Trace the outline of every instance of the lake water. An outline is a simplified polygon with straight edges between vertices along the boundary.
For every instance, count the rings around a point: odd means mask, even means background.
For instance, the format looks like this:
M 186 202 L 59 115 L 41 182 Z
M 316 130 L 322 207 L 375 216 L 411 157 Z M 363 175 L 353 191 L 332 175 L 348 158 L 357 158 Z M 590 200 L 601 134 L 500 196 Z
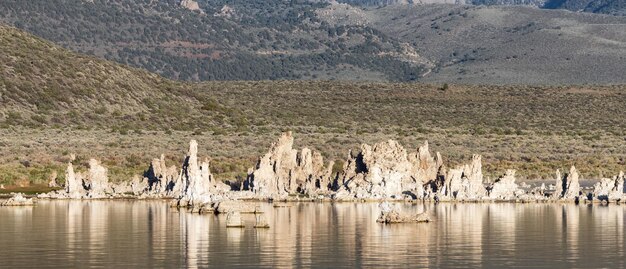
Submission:
M 225 216 L 199 215 L 176 211 L 163 201 L 40 201 L 36 207 L 0 207 L 0 268 L 270 268 L 351 268 L 355 267 L 374 268 L 596 268 L 626 268 L 624 223 L 626 206 L 600 206 L 549 204 L 405 204 L 401 207 L 408 212 L 420 212 L 428 207 L 436 222 L 425 224 L 406 224 L 384 225 L 374 222 L 379 212 L 376 203 L 294 203 L 292 207 L 273 208 L 270 203 L 262 206 L 271 225 L 271 229 L 253 229 L 254 215 L 243 215 L 249 226 L 243 229 L 225 228 Z

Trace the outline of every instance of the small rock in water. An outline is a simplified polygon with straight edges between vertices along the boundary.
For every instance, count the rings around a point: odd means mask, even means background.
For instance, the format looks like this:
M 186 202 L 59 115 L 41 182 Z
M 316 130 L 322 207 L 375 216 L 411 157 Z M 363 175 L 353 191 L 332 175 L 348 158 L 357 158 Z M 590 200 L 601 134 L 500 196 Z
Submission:
M 243 222 L 241 218 L 241 214 L 237 211 L 232 211 L 227 214 L 226 221 L 226 227 L 231 228 L 229 227 L 237 228 L 241 228 L 245 227 Z
M 22 193 L 16 193 L 11 198 L 4 202 L 0 203 L 0 206 L 27 206 L 34 205 L 34 202 L 32 198 L 25 198 Z
M 377 221 L 379 223 L 389 224 L 394 223 L 413 223 L 430 222 L 431 220 L 427 212 L 420 213 L 415 215 L 410 215 L 404 214 L 400 212 L 393 206 L 386 202 L 382 202 L 379 206 L 381 210 L 381 213 Z
M 255 228 L 270 228 L 269 224 L 266 219 L 264 215 L 265 214 L 256 214 L 256 223 L 254 227 Z

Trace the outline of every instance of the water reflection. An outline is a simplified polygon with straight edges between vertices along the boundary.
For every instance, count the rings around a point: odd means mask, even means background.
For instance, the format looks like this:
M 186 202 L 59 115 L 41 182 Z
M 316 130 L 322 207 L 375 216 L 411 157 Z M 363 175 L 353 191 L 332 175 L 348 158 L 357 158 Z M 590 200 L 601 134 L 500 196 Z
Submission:
M 382 267 L 499 268 L 531 267 L 540 268 L 574 268 L 597 267 L 624 268 L 624 210 L 623 206 L 596 206 L 561 204 L 400 204 L 404 212 L 415 213 L 427 210 L 433 214 L 435 222 L 427 224 L 382 225 L 375 222 L 378 212 L 377 203 L 298 203 L 291 206 L 274 208 L 271 204 L 261 204 L 271 229 L 256 229 L 252 227 L 255 221 L 254 215 L 242 215 L 247 227 L 243 229 L 225 228 L 225 216 L 201 215 L 180 212 L 159 201 L 41 201 L 36 207 L 0 208 L 0 243 L 4 247 L 0 253 L 1 267 L 11 268 L 26 267 L 38 268 L 101 267 L 147 268 L 162 267 L 186 268 L 227 267 L 281 268 L 322 267 L 345 268 L 357 267 L 376 268 Z

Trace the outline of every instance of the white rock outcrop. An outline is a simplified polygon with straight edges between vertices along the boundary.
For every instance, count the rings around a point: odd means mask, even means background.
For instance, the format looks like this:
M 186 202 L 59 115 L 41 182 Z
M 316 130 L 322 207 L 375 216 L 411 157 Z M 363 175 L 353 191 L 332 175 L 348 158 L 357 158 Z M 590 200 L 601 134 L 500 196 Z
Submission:
M 34 202 L 33 198 L 25 198 L 22 193 L 15 193 L 11 198 L 5 201 L 0 201 L 0 206 L 29 206 L 34 205 L 35 202 Z
M 101 165 L 100 162 L 95 159 L 89 159 L 89 169 L 87 178 L 83 180 L 83 185 L 87 191 L 88 198 L 104 198 L 108 196 L 106 195 L 112 193 L 108 180 L 108 169 Z
M 280 199 L 285 197 L 290 194 L 311 194 L 315 193 L 319 190 L 326 191 L 329 185 L 332 166 L 324 168 L 323 158 L 320 153 L 306 148 L 299 151 L 293 148 L 294 139 L 291 132 L 286 132 L 281 135 L 277 142 L 272 144 L 268 153 L 267 153 L 259 159 L 256 166 L 247 177 L 247 187 L 260 197 Z
M 82 178 L 81 174 L 76 174 L 73 167 L 72 163 L 70 162 L 67 167 L 65 177 L 64 190 L 68 197 L 69 198 L 79 199 L 85 194 L 85 190 L 82 184 Z
M 551 197 L 555 199 L 560 199 L 569 200 L 576 199 L 580 196 L 581 190 L 579 180 L 579 174 L 574 165 L 570 167 L 569 173 L 562 176 L 559 170 L 556 171 L 556 176 L 555 191 Z
M 355 155 L 351 152 L 348 159 L 345 163 L 343 172 L 341 176 L 341 188 L 337 194 L 341 197 L 345 198 L 370 199 L 402 199 L 406 197 L 414 199 L 419 199 L 425 197 L 424 184 L 436 181 L 438 172 L 442 164 L 440 156 L 437 152 L 437 158 L 433 158 L 430 154 L 427 142 L 414 153 L 410 154 L 396 141 L 389 140 L 385 142 L 378 143 L 373 146 L 363 144 L 359 153 Z
M 209 169 L 209 162 L 207 158 L 203 162 L 199 163 L 197 154 L 198 150 L 198 145 L 195 140 L 191 140 L 188 153 L 182 168 L 179 181 L 181 185 L 181 194 L 178 200 L 178 206 L 183 207 L 188 207 L 195 211 L 201 210 L 201 207 L 209 205 L 212 200 L 211 196 L 215 186 L 213 183 L 213 177 Z
M 478 200 L 487 197 L 487 191 L 483 183 L 482 164 L 482 157 L 479 155 L 473 155 L 471 163 L 449 170 L 444 179 L 444 187 L 440 189 L 437 195 L 440 198 L 446 199 L 467 200 Z
M 511 169 L 506 171 L 505 175 L 497 179 L 488 189 L 490 199 L 509 200 L 515 199 L 520 190 L 515 182 L 516 179 L 515 176 L 516 171 Z
M 169 167 L 166 164 L 165 157 L 163 154 L 159 157 L 152 160 L 148 169 L 144 173 L 142 182 L 136 182 L 133 179 L 133 192 L 135 193 L 138 188 L 145 188 L 139 191 L 153 197 L 178 197 L 181 195 L 180 190 L 180 186 L 176 187 L 181 184 L 178 179 L 180 174 L 178 168 L 173 165 Z
M 621 200 L 624 196 L 624 183 L 625 179 L 624 172 L 620 171 L 619 175 L 612 178 L 602 178 L 601 181 L 595 184 L 593 193 L 596 199 L 609 202 Z

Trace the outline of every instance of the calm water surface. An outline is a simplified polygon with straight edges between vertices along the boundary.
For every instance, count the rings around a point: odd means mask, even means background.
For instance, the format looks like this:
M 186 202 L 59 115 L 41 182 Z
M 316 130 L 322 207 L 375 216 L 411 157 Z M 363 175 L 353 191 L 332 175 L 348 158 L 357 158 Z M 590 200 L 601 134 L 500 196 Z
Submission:
M 262 204 L 271 225 L 270 229 L 261 230 L 252 228 L 254 215 L 243 215 L 249 226 L 244 229 L 225 228 L 225 216 L 199 215 L 176 211 L 162 201 L 40 201 L 36 207 L 0 207 L 0 268 L 265 268 L 269 267 L 284 268 L 349 268 L 353 267 L 450 268 L 625 268 L 625 206 L 599 206 L 548 204 L 477 204 L 401 205 L 406 212 L 420 212 L 427 208 L 434 214 L 435 223 L 386 225 L 377 224 L 375 220 L 379 212 L 375 203 L 297 203 L 291 207 L 275 208 L 268 204 Z

